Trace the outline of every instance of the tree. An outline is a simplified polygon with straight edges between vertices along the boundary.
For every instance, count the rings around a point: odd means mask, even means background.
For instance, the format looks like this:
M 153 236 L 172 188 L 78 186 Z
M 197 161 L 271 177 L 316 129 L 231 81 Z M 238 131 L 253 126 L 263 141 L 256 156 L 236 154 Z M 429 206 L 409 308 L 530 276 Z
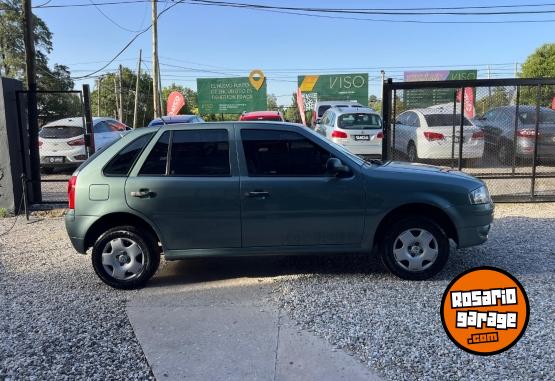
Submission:
M 197 92 L 193 89 L 172 83 L 171 85 L 166 87 L 162 88 L 162 109 L 165 114 L 166 107 L 166 103 L 172 91 L 179 91 L 185 98 L 185 106 L 179 110 L 179 114 L 181 115 L 198 114 L 198 101 Z
M 368 101 L 368 106 L 374 110 L 379 113 L 381 111 L 382 105 L 382 101 L 375 95 L 370 95 Z
M 301 121 L 297 101 L 297 97 L 296 93 L 292 93 L 292 105 L 288 107 L 286 111 L 285 112 L 284 117 L 287 121 L 300 123 Z
M 528 78 L 540 78 L 555 77 L 555 43 L 545 44 L 539 48 L 527 58 L 521 69 L 521 77 Z M 522 87 L 520 97 L 521 104 L 535 105 L 537 97 L 537 89 L 529 87 Z M 540 106 L 550 106 L 555 93 L 554 89 L 550 86 L 542 86 L 540 97 Z
M 270 110 L 278 110 L 277 97 L 273 94 L 269 94 L 267 97 L 267 109 Z
M 108 73 L 96 82 L 95 88 L 91 95 L 91 105 L 92 113 L 97 116 L 107 116 L 118 117 L 118 109 L 117 105 L 119 98 L 119 72 L 117 73 Z M 123 96 L 122 109 L 123 107 L 123 118 L 122 122 L 128 125 L 133 125 L 133 117 L 136 82 L 137 74 L 128 68 L 123 66 L 121 85 Z M 138 116 L 140 125 L 145 125 L 153 119 L 152 84 L 152 79 L 149 74 L 143 72 L 140 77 L 139 88 Z
M 493 107 L 505 106 L 510 104 L 510 96 L 504 87 L 497 87 L 493 89 L 492 94 L 479 99 L 476 101 L 475 106 L 476 112 L 479 114 L 483 114 Z
M 24 36 L 22 18 L 22 5 L 20 0 L 0 0 L 0 75 L 26 81 Z M 34 30 L 33 34 L 36 52 L 37 86 L 39 91 L 44 90 L 65 92 L 73 89 L 74 85 L 69 70 L 66 66 L 55 64 L 52 70 L 48 65 L 48 55 L 52 50 L 52 34 L 43 20 L 33 15 Z M 63 93 L 45 94 L 39 93 L 37 97 L 39 118 L 40 125 L 55 119 L 81 115 L 82 109 L 80 100 L 76 94 Z

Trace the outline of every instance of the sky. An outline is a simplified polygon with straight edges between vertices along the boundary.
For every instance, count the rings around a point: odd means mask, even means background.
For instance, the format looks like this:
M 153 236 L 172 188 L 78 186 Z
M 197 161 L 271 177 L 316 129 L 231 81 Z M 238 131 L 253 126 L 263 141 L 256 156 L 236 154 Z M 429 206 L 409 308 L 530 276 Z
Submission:
M 386 77 L 402 80 L 404 70 L 478 69 L 478 78 L 487 78 L 489 65 L 492 78 L 514 77 L 515 64 L 520 64 L 539 46 L 553 41 L 553 29 L 555 25 L 555 12 L 535 15 L 455 16 L 411 16 L 363 15 L 350 17 L 398 20 L 448 21 L 444 24 L 424 24 L 321 18 L 225 7 L 203 6 L 187 3 L 177 5 L 160 16 L 158 26 L 160 63 L 163 86 L 173 83 L 196 89 L 196 77 L 247 76 L 252 69 L 261 69 L 267 76 L 268 93 L 278 96 L 278 104 L 289 105 L 297 84 L 297 76 L 306 74 L 369 73 L 369 93 L 380 96 L 380 69 L 384 69 Z M 49 62 L 67 65 L 74 77 L 83 76 L 101 68 L 123 48 L 136 33 L 150 24 L 151 6 L 147 2 L 121 5 L 107 5 L 99 7 L 104 14 L 94 7 L 35 8 L 34 12 L 45 21 L 53 34 L 53 50 Z M 542 2 L 525 0 L 465 1 L 353 0 L 287 1 L 243 0 L 252 3 L 298 7 L 359 8 L 394 8 L 537 4 Z M 140 48 L 143 52 L 144 68 L 151 70 L 151 31 L 137 38 L 119 58 L 100 73 L 114 71 L 120 63 L 135 70 Z M 517 24 L 457 24 L 452 21 L 540 20 L 553 22 Z M 106 2 L 109 0 L 51 0 L 47 6 Z M 76 80 L 78 88 L 83 83 L 95 84 L 92 79 Z M 526 9 L 555 11 L 555 6 Z M 172 3 L 159 2 L 159 12 Z M 34 0 L 33 6 L 43 4 L 48 0 Z

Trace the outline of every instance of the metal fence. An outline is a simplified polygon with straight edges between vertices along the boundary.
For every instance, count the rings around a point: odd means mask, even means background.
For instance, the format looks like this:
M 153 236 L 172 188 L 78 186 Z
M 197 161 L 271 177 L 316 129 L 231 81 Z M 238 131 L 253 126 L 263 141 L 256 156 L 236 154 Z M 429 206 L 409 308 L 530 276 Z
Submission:
M 384 131 L 383 158 L 396 160 L 443 165 L 466 172 L 485 180 L 495 201 L 555 201 L 555 111 L 551 109 L 555 99 L 555 79 L 496 79 L 492 80 L 433 81 L 421 82 L 393 82 L 389 79 L 384 85 L 383 109 Z
M 32 189 L 30 198 L 32 203 L 39 204 L 59 204 L 67 202 L 67 183 L 72 173 L 79 164 L 89 156 L 89 151 L 85 137 L 86 115 L 85 103 L 82 91 L 37 91 L 36 95 L 38 107 L 38 140 L 33 142 L 29 140 L 28 152 L 22 152 L 21 160 L 25 163 L 28 187 Z M 32 136 L 29 132 L 27 101 L 30 91 L 19 91 L 16 95 L 19 129 L 21 136 L 27 135 L 26 138 Z M 38 156 L 39 163 L 32 163 L 31 150 L 38 150 Z

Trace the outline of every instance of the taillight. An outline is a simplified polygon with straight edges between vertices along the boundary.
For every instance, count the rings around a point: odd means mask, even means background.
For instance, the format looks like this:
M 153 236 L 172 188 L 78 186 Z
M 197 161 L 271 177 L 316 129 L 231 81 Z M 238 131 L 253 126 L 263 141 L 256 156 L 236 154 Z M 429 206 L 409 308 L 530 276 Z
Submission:
M 69 141 L 66 143 L 70 146 L 80 146 L 85 145 L 85 141 L 84 137 L 82 137 L 77 139 Z
M 531 129 L 523 129 L 517 131 L 517 136 L 527 138 L 531 138 L 535 137 L 535 130 Z
M 431 132 L 427 131 L 423 133 L 425 138 L 429 141 L 445 140 L 443 139 L 445 138 L 443 134 L 435 132 Z
M 477 131 L 472 134 L 472 139 L 484 139 L 484 135 L 483 131 Z
M 331 137 L 334 138 L 348 138 L 348 134 L 342 131 L 334 130 L 333 130 L 331 134 Z
M 75 209 L 75 196 L 76 186 L 77 176 L 73 176 L 69 179 L 68 184 L 68 204 L 69 209 Z
M 376 134 L 376 138 L 381 139 L 383 139 L 384 136 L 382 131 L 381 131 Z

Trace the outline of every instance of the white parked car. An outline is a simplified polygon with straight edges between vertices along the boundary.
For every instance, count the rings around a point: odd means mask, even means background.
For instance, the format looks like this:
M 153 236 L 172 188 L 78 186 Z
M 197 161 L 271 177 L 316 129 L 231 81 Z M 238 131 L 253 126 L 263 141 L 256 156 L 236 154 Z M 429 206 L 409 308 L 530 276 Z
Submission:
M 87 159 L 84 134 L 85 130 L 83 118 L 80 117 L 62 119 L 45 124 L 40 130 L 38 143 L 39 147 L 41 169 L 45 171 L 50 171 L 54 168 L 67 168 L 76 167 L 85 160 Z M 95 146 L 97 150 L 118 139 L 128 132 L 131 128 L 120 122 L 111 118 L 99 117 L 93 117 L 93 131 Z
M 409 161 L 415 162 L 421 159 L 449 159 L 454 158 L 458 159 L 459 155 L 460 121 L 461 113 L 455 114 L 455 123 L 453 123 L 453 113 L 437 108 L 429 108 L 425 109 L 416 109 L 403 112 L 396 119 L 393 133 L 391 138 L 396 151 L 406 154 Z M 464 117 L 463 130 L 463 144 L 462 159 L 477 159 L 482 158 L 484 151 L 484 134 L 482 130 L 474 125 L 470 120 Z M 456 126 L 453 133 L 453 124 Z
M 315 126 L 315 131 L 325 136 L 332 141 L 343 146 L 352 153 L 362 156 L 381 156 L 382 152 L 383 129 L 381 116 L 371 109 L 367 108 L 339 107 L 332 107 L 326 111 L 321 119 L 317 119 L 317 123 Z
M 364 108 L 366 107 L 355 101 L 317 101 L 314 106 L 312 113 L 312 117 L 311 124 L 313 128 L 315 128 L 317 120 L 322 118 L 325 112 L 329 109 L 333 107 L 340 107 L 345 108 L 349 107 Z

